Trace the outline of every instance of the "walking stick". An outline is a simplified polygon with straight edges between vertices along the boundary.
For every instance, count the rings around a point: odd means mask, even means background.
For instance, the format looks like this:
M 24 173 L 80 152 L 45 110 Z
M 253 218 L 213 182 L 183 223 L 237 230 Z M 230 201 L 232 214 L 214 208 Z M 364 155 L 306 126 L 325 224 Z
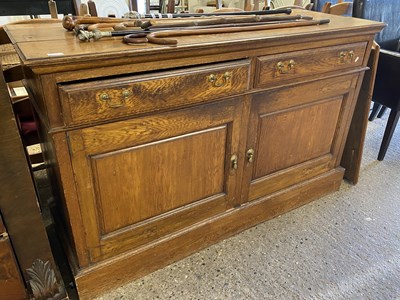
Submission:
M 178 41 L 174 39 L 169 39 L 169 37 L 175 37 L 193 35 L 211 34 L 228 33 L 242 32 L 251 31 L 273 29 L 298 27 L 303 26 L 320 25 L 329 23 L 331 21 L 328 19 L 323 19 L 321 20 L 310 20 L 290 21 L 274 24 L 266 24 L 251 26 L 245 26 L 217 28 L 196 29 L 184 30 L 172 30 L 156 32 L 153 32 L 147 35 L 148 42 L 156 44 L 169 45 L 177 45 Z
M 292 9 L 277 9 L 275 10 L 247 11 L 240 12 L 206 13 L 192 13 L 170 14 L 147 14 L 143 15 L 135 14 L 136 17 L 140 16 L 141 20 L 143 18 L 155 18 L 159 19 L 164 18 L 177 18 L 202 17 L 225 16 L 235 16 L 258 15 L 285 14 L 290 14 Z M 68 15 L 64 16 L 62 24 L 65 29 L 69 30 L 73 30 L 77 24 L 82 24 L 112 23 L 120 23 L 135 19 L 123 18 L 96 17 L 91 17 L 73 16 Z

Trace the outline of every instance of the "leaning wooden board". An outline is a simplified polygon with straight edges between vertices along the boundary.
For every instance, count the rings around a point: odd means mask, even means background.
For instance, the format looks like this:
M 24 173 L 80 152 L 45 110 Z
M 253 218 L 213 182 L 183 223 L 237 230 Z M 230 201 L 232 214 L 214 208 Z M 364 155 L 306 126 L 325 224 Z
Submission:
M 38 287 L 34 292 L 44 292 L 47 288 L 45 284 L 38 283 L 37 279 L 41 280 L 40 276 L 33 279 L 28 270 L 40 265 L 40 261 L 47 264 L 49 268 L 45 268 L 47 278 L 52 278 L 48 275 L 55 275 L 54 282 L 59 289 L 53 293 L 49 293 L 48 296 L 58 293 L 60 300 L 66 296 L 63 286 L 60 282 L 61 277 L 56 266 L 39 206 L 34 184 L 21 138 L 8 89 L 2 72 L 0 72 L 0 160 L 1 167 L 0 178 L 0 212 L 2 219 L 0 226 L 0 299 L 8 299 L 12 300 L 29 298 L 32 294 L 33 286 Z
M 34 98 L 47 148 L 47 159 L 55 165 L 52 171 L 59 190 L 59 210 L 64 217 L 63 230 L 79 294 L 82 299 L 88 299 L 109 289 L 144 275 L 236 233 L 336 190 L 340 187 L 344 170 L 339 165 L 375 33 L 382 28 L 384 24 L 363 20 L 306 12 L 317 19 L 330 18 L 330 24 L 294 28 L 179 37 L 175 47 L 150 44 L 133 47 L 125 45 L 116 37 L 84 44 L 55 25 L 24 28 L 13 25 L 6 28 L 17 49 L 25 68 L 28 84 Z

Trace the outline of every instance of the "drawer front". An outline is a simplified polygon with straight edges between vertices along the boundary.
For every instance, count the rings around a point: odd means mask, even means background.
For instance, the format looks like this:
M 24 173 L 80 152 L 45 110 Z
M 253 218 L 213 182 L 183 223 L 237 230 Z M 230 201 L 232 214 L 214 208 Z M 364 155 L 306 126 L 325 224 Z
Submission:
M 121 78 L 75 84 L 63 85 L 59 87 L 65 121 L 67 125 L 72 125 L 88 123 L 95 121 L 115 118 L 187 105 L 204 102 L 223 97 L 236 95 L 249 89 L 249 82 L 250 60 L 242 60 L 242 61 L 188 69 Z
M 293 82 L 307 76 L 311 76 L 333 71 L 360 66 L 362 65 L 367 43 L 365 42 L 358 43 L 300 51 L 291 52 L 282 54 L 266 56 L 257 58 L 257 68 L 255 82 L 255 87 L 268 87 L 280 85 L 288 82 Z

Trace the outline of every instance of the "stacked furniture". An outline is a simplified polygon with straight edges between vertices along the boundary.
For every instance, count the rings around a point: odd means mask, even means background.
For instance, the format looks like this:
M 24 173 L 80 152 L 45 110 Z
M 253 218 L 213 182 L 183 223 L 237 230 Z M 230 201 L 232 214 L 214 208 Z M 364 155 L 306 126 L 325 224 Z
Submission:
M 60 275 L 57 270 L 42 217 L 34 184 L 14 113 L 2 71 L 0 73 L 0 155 L 1 159 L 0 188 L 1 192 L 0 199 L 0 254 L 0 267 L 3 272 L 0 281 L 0 299 L 11 300 L 35 298 L 40 300 L 42 296 L 47 298 L 57 295 L 59 300 L 66 297 Z M 39 276 L 33 276 L 33 272 L 37 272 Z

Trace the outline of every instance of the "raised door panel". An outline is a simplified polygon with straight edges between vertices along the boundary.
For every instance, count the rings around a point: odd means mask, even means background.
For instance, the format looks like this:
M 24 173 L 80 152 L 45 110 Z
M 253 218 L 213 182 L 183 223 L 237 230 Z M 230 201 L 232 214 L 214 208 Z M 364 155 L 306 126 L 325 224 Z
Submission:
M 68 134 L 80 208 L 85 228 L 80 229 L 86 232 L 86 246 L 91 262 L 96 262 L 156 241 L 208 219 L 233 207 L 236 197 L 236 183 L 237 171 L 231 167 L 231 156 L 238 153 L 239 135 L 242 105 L 237 99 L 221 103 L 211 104 L 196 108 L 182 110 L 119 122 L 73 131 Z
M 224 193 L 224 167 L 227 131 L 226 125 L 160 141 L 148 143 L 120 151 L 114 151 L 103 154 L 92 156 L 93 167 L 99 210 L 101 214 L 102 233 L 106 234 L 116 230 L 161 214 L 202 199 Z
M 248 134 L 247 149 L 252 149 L 254 153 L 251 160 L 246 163 L 244 175 L 245 187 L 242 192 L 242 198 L 251 201 L 312 178 L 337 167 L 339 154 L 342 148 L 347 126 L 344 122 L 353 108 L 353 96 L 358 75 L 346 75 L 288 87 L 283 89 L 277 89 L 255 95 L 253 99 Z
M 332 143 L 343 97 L 328 100 L 294 108 L 279 112 L 262 115 L 259 118 L 259 123 L 258 142 L 255 159 L 253 178 L 256 179 L 289 167 L 321 156 L 330 153 Z

